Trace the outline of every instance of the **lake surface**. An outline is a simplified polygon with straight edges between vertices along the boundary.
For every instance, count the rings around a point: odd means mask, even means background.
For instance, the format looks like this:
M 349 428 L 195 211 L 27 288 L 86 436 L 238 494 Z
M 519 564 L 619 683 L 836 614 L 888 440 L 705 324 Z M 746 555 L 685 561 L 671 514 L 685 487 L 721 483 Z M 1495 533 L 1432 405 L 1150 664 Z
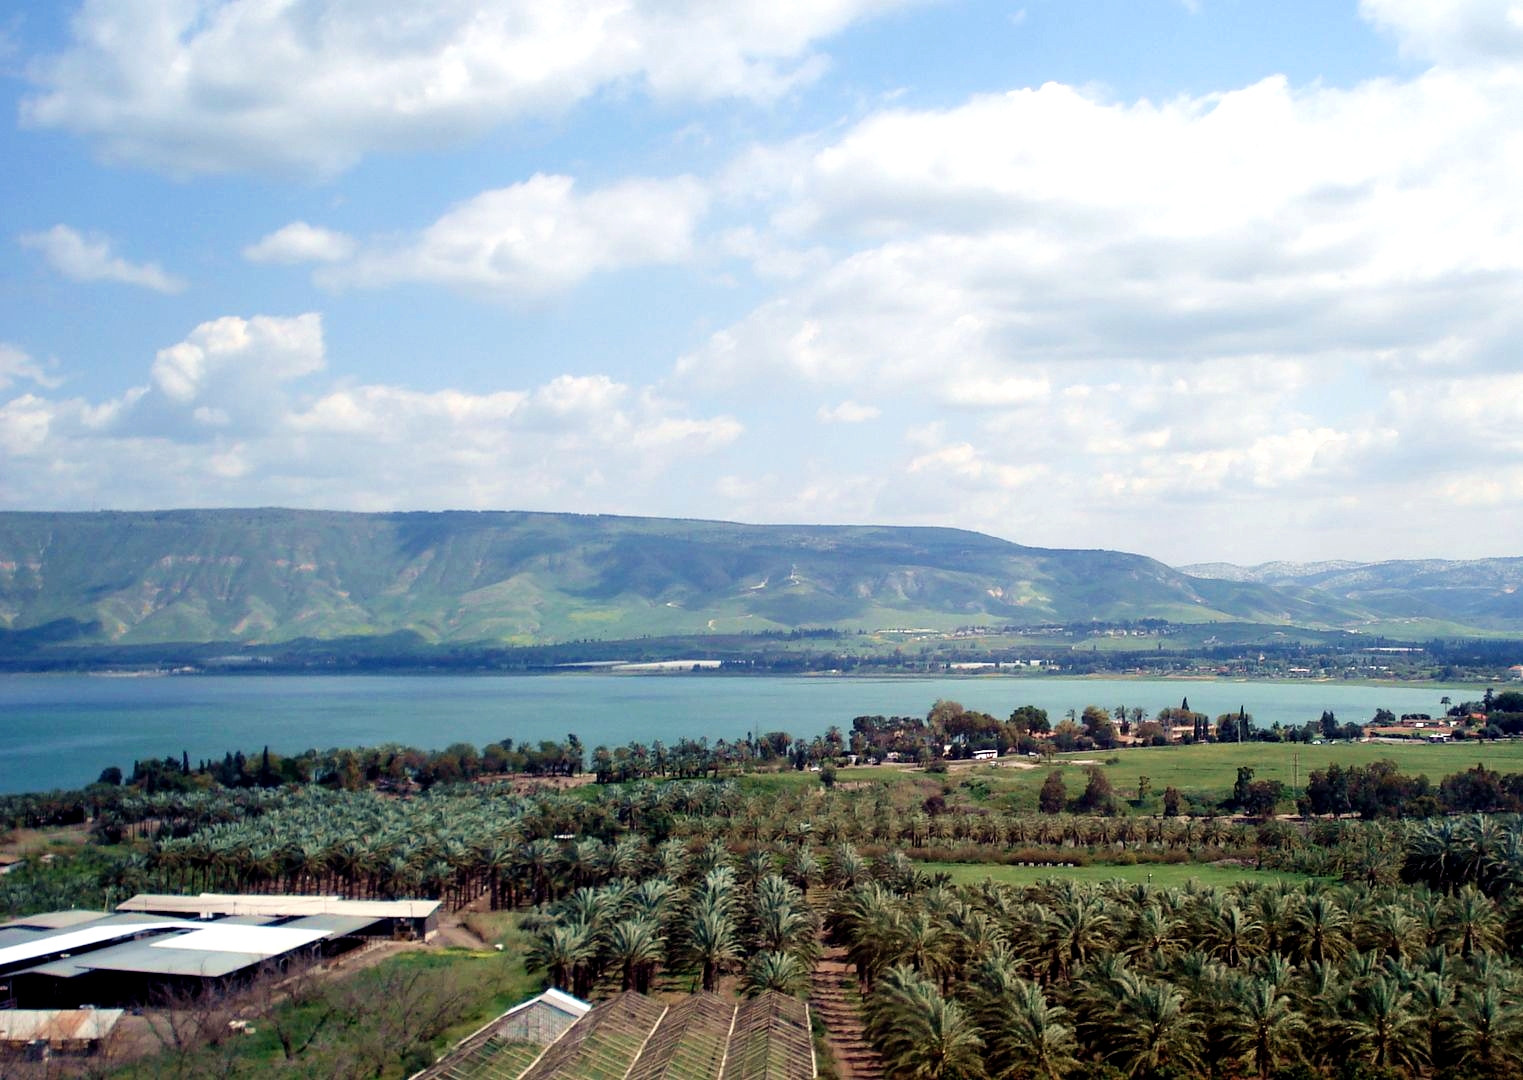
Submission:
M 1396 712 L 1441 712 L 1439 698 L 1478 699 L 1482 690 L 1473 687 L 1415 688 L 1340 684 L 984 677 L 935 678 L 791 677 L 570 674 L 549 676 L 179 676 L 128 678 L 72 675 L 0 675 L 0 793 L 82 786 L 111 764 L 128 771 L 135 759 L 188 753 L 192 761 L 268 747 L 279 753 L 393 742 L 436 750 L 459 740 L 481 746 L 509 737 L 519 742 L 562 738 L 574 731 L 588 747 L 705 736 L 711 740 L 777 730 L 811 738 L 833 724 L 848 732 L 854 715 L 924 715 L 939 697 L 1003 718 L 1021 704 L 1044 707 L 1055 722 L 1070 708 L 1140 706 L 1150 714 L 1188 698 L 1191 708 L 1212 716 L 1245 707 L 1260 725 L 1300 725 L 1331 708 L 1342 721 L 1367 721 L 1380 706 Z

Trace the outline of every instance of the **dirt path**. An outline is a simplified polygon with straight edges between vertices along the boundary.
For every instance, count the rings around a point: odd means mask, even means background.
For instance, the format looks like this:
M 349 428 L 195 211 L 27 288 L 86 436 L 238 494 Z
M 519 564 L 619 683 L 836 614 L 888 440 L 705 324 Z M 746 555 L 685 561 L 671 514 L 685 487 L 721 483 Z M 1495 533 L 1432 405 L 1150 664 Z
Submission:
M 826 1041 L 834 1057 L 841 1080 L 882 1080 L 884 1074 L 880 1056 L 863 1040 L 863 1025 L 854 987 L 854 968 L 845 959 L 844 949 L 828 948 L 816 965 L 811 980 L 810 1007 L 823 1021 L 826 1032 Z
M 437 943 L 446 946 L 477 950 L 490 949 L 491 945 L 477 934 L 464 923 L 464 917 L 470 912 L 469 908 L 459 910 L 439 921 Z

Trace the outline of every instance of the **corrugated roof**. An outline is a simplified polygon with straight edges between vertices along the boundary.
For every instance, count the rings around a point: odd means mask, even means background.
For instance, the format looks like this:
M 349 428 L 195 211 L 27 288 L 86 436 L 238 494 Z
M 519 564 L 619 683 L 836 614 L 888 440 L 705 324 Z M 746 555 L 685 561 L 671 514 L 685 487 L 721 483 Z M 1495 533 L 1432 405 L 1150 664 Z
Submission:
M 18 927 L 0 929 L 0 949 L 36 940 L 41 937 L 46 936 L 47 932 L 43 930 Z
M 24 969 L 13 973 L 12 977 L 24 975 L 44 975 L 56 978 L 73 978 L 87 973 L 90 969 L 82 966 L 78 958 L 69 958 L 54 961 L 31 968 Z
M 204 926 L 187 933 L 151 942 L 150 947 L 155 949 L 223 953 L 251 954 L 266 957 L 284 954 L 330 936 L 327 930 L 307 930 L 265 926 L 231 925 L 219 922 Z
M 293 929 L 323 931 L 329 936 L 343 936 L 357 933 L 375 927 L 384 920 L 372 917 L 345 915 L 311 915 L 290 920 L 281 924 L 281 929 Z
M 116 939 L 155 930 L 195 929 L 198 924 L 181 920 L 157 920 L 149 922 L 116 923 L 90 926 L 75 930 L 48 932 L 29 942 L 18 943 L 0 950 L 0 969 L 44 957 L 91 947 Z
M 13 1042 L 26 1042 L 43 1039 L 55 1042 L 99 1040 L 109 1035 L 124 1014 L 122 1009 L 84 1009 L 80 1010 L 0 1010 L 0 1041 Z
M 364 916 L 375 918 L 425 918 L 437 911 L 442 902 L 435 900 L 347 900 L 334 896 L 250 895 L 203 893 L 195 896 L 156 894 L 140 894 L 118 905 L 117 911 L 183 914 L 192 913 L 205 916 L 254 914 L 258 915 L 297 916 L 328 914 Z
M 72 927 L 98 920 L 108 916 L 109 912 L 69 909 L 25 916 L 0 924 L 0 930 L 15 927 L 29 927 L 41 929 L 60 929 Z
M 65 962 L 92 971 L 118 971 L 173 976 L 187 976 L 217 978 L 264 963 L 270 957 L 261 953 L 156 948 L 152 942 L 133 942 L 72 959 Z

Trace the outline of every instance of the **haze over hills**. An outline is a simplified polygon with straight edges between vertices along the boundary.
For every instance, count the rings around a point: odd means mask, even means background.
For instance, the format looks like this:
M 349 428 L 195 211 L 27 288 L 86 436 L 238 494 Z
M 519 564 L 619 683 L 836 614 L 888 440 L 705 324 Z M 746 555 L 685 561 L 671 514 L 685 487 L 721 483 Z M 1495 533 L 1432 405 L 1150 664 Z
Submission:
M 1332 627 L 1367 620 L 1371 610 L 1321 589 L 1193 577 L 1137 554 L 1031 548 L 972 532 L 940 528 L 741 525 L 722 522 L 516 512 L 356 513 L 265 509 L 149 512 L 0 513 L 0 625 L 12 643 L 34 640 L 74 643 L 273 642 L 412 632 L 427 642 L 519 644 L 826 627 L 853 630 L 1155 618 L 1194 624 L 1219 620 Z
M 1523 620 L 1523 557 L 1464 560 L 1404 560 L 1367 563 L 1336 561 L 1301 564 L 1276 561 L 1247 568 L 1219 562 L 1181 567 L 1181 572 L 1201 578 L 1313 590 L 1336 602 L 1346 602 L 1394 618 L 1441 618 L 1489 629 L 1517 629 Z

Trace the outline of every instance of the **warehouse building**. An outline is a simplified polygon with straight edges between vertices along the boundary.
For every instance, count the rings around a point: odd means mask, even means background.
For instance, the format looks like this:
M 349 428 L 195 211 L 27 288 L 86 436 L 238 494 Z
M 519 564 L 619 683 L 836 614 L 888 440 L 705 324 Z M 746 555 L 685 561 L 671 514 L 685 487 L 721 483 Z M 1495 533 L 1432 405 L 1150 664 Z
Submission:
M 440 900 L 347 900 L 337 896 L 251 895 L 202 893 L 194 896 L 140 894 L 119 905 L 117 912 L 201 919 L 232 917 L 262 917 L 281 920 L 303 917 L 336 916 L 371 920 L 384 926 L 378 935 L 427 942 L 437 931 Z
M 0 1003 L 33 1008 L 52 1008 L 77 1005 L 140 1005 L 174 995 L 229 990 L 265 974 L 344 953 L 374 940 L 429 935 L 439 906 L 436 901 L 372 902 L 303 897 L 135 897 L 112 915 L 96 912 L 55 912 L 0 924 Z

